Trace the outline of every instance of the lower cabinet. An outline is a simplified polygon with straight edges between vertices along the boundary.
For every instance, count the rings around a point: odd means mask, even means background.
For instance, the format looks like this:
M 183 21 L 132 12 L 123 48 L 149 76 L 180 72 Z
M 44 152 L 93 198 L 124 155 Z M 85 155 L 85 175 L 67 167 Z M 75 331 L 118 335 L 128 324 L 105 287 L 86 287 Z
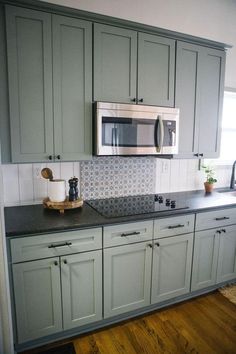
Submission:
M 61 331 L 102 319 L 102 250 L 84 253 L 14 264 L 13 265 L 13 275 L 15 302 L 17 330 L 18 343 L 20 343 L 42 337 Z
M 219 233 L 217 229 L 201 231 L 195 233 L 194 250 L 192 272 L 192 278 L 191 289 L 192 291 L 201 289 L 216 284 L 216 279 L 217 265 L 219 246 Z
M 218 264 L 217 269 L 217 277 L 216 282 L 219 283 L 224 281 L 228 281 L 232 279 L 236 278 L 236 225 L 232 225 L 234 226 L 229 226 L 222 229 L 221 230 L 219 246 Z
M 190 283 L 193 241 L 193 234 L 187 234 L 167 238 L 152 242 L 145 242 L 124 246 L 108 248 L 104 250 L 104 316 L 106 318 L 133 310 L 172 298 L 182 295 L 190 291 Z
M 150 304 L 151 267 L 152 263 L 152 241 L 148 242 L 144 242 L 128 245 L 116 247 L 108 248 L 104 250 L 104 317 L 106 318 L 146 306 Z
M 91 252 L 67 256 L 61 258 L 61 272 L 63 315 L 63 328 L 68 329 L 76 327 L 102 319 L 102 251 L 95 251 Z
M 170 299 L 187 293 L 190 291 L 191 268 L 193 243 L 193 233 L 189 234 L 154 240 L 153 258 L 152 281 L 151 303 L 155 303 Z
M 37 338 L 52 334 L 62 330 L 61 292 L 60 285 L 60 276 L 59 257 L 40 260 L 16 264 L 13 265 L 13 276 L 15 301 L 16 317 L 18 343 L 20 343 Z
M 226 281 L 236 278 L 236 225 L 219 228 L 195 232 L 194 250 L 192 274 L 192 279 L 191 290 L 198 290 Z

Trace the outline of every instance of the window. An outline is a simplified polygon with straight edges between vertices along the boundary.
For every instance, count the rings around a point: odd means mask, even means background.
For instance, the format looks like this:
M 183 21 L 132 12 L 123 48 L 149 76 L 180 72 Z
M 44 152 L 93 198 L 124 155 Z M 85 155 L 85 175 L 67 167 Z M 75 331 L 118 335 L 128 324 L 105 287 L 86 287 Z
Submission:
M 236 91 L 230 90 L 225 90 L 224 95 L 223 107 L 222 128 L 221 145 L 219 162 L 223 164 L 232 164 L 233 161 L 236 160 Z

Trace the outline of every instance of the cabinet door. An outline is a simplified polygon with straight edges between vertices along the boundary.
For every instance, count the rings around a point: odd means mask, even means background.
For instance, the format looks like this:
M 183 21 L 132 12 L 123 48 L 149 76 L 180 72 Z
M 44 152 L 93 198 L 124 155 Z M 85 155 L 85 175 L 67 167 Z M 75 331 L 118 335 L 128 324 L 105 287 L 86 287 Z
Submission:
M 183 42 L 177 41 L 176 68 L 176 83 L 175 102 L 175 106 L 180 109 L 179 132 L 179 153 L 176 157 L 193 157 L 198 151 L 198 126 L 196 123 L 196 118 L 198 114 L 198 105 L 199 97 L 198 99 L 199 92 L 198 88 L 199 84 L 198 75 L 198 68 L 200 47 Z
M 18 343 L 20 343 L 55 333 L 62 330 L 61 292 L 60 285 L 60 277 L 59 258 L 50 258 L 48 259 L 35 261 L 16 264 L 13 265 L 13 274 L 14 292 L 16 315 L 17 331 Z
M 92 153 L 92 129 L 91 125 L 92 117 L 92 23 L 68 17 L 53 15 L 53 75 L 54 107 L 55 157 L 64 160 L 75 160 L 88 158 Z
M 216 282 L 216 277 L 217 265 L 219 246 L 219 233 L 215 232 L 218 230 L 206 230 L 206 231 L 195 232 L 194 250 L 192 272 L 192 277 L 191 290 L 198 290 L 210 286 L 214 285 Z
M 155 303 L 159 302 L 182 295 L 190 291 L 190 284 L 191 268 L 192 256 L 193 238 L 193 234 L 186 234 L 158 240 L 154 242 L 153 259 L 152 286 L 151 303 Z
M 94 322 L 102 319 L 102 251 L 94 251 L 92 252 L 84 253 L 68 256 L 61 257 L 62 294 L 63 302 L 63 317 L 64 329 L 69 329 L 92 322 Z
M 7 51 L 8 63 L 9 93 L 11 132 L 12 162 L 22 162 L 45 161 L 53 152 L 53 128 L 52 105 L 52 67 L 51 58 L 52 54 L 51 41 L 51 15 L 44 12 L 34 11 L 28 9 L 6 6 Z
M 146 306 L 150 304 L 151 267 L 152 249 L 147 242 L 123 246 L 104 249 L 104 317 L 106 318 L 120 314 Z
M 201 84 L 200 85 L 200 108 L 198 112 L 199 114 L 199 144 L 198 151 L 203 154 L 204 157 L 211 158 L 219 157 L 220 139 L 220 124 L 221 118 L 224 83 L 225 53 L 226 52 L 207 48 L 202 48 L 201 60 L 199 63 L 199 72 Z
M 128 103 L 132 103 L 132 99 L 136 98 L 136 78 L 137 56 L 137 33 L 134 31 L 101 24 L 94 24 L 94 101 L 104 101 Z
M 167 106 L 174 107 L 174 86 L 175 64 L 175 41 L 170 39 L 148 34 L 140 33 L 138 35 L 138 103 L 141 99 L 141 103 L 152 105 Z
M 217 283 L 230 280 L 236 278 L 236 226 L 230 226 L 224 228 L 225 232 L 221 232 L 220 236 L 219 255 L 218 259 L 217 276 Z
M 225 52 L 178 41 L 177 46 L 176 69 L 176 94 L 175 107 L 180 108 L 179 149 L 179 153 L 176 157 L 202 157 L 209 158 L 218 157 L 219 153 L 220 135 L 220 125 L 222 106 L 224 78 L 225 58 Z

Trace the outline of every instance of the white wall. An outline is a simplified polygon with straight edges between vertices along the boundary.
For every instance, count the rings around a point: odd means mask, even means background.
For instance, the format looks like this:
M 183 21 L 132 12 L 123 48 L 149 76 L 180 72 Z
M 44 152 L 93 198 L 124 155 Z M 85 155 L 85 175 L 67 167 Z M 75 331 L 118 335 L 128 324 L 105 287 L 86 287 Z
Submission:
M 226 79 L 225 86 L 236 88 L 236 0 L 144 0 L 66 0 L 40 0 L 79 9 L 134 21 L 142 23 L 193 35 L 233 45 L 233 48 L 228 51 L 226 66 Z

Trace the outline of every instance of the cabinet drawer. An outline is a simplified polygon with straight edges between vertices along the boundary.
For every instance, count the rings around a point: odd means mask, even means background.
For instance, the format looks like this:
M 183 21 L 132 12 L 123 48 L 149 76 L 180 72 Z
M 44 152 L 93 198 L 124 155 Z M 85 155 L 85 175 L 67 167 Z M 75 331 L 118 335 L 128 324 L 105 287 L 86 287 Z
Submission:
M 10 243 L 12 262 L 18 262 L 44 258 L 69 254 L 92 250 L 102 248 L 102 228 L 95 228 L 93 229 L 81 230 L 50 234 L 39 235 L 30 237 L 24 237 L 12 239 Z
M 236 224 L 236 208 L 231 208 L 229 209 L 225 209 L 207 212 L 197 214 L 196 217 L 196 224 L 195 228 L 197 232 L 197 230 L 202 230 L 211 228 L 215 228 L 221 226 Z
M 153 236 L 153 221 L 146 221 L 142 222 L 138 222 L 118 225 L 104 227 L 104 247 L 108 247 L 112 246 L 121 245 L 144 241 L 151 240 Z
M 160 219 L 155 220 L 154 223 L 154 238 L 163 238 L 180 234 L 184 234 L 193 232 L 194 228 L 194 214 L 190 214 L 192 215 L 186 215 L 171 217 Z

